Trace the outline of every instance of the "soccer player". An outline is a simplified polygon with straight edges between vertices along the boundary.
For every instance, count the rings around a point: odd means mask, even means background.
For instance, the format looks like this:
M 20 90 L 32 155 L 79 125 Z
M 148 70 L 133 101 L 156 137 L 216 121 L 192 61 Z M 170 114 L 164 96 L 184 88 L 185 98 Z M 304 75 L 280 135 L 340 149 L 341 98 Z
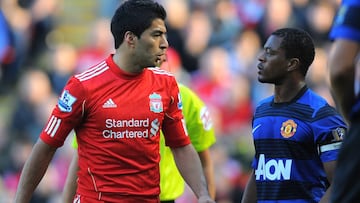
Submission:
M 182 111 L 182 104 L 177 84 L 173 75 L 163 70 L 153 68 L 165 53 L 168 46 L 165 22 L 166 12 L 161 5 L 151 0 L 129 0 L 123 2 L 116 11 L 111 21 L 111 31 L 114 37 L 116 51 L 103 61 L 84 72 L 71 77 L 65 87 L 49 119 L 23 168 L 15 198 L 15 203 L 22 203 L 29 202 L 34 191 L 44 174 L 58 147 L 62 146 L 70 131 L 74 129 L 77 135 L 79 164 L 77 194 L 74 202 L 107 202 L 111 203 L 126 202 L 158 203 L 160 190 L 159 164 L 160 158 L 159 152 L 160 130 L 164 133 L 166 145 L 170 147 L 179 170 L 187 183 L 195 193 L 200 203 L 210 203 L 214 202 L 209 195 L 200 160 L 186 132 Z
M 332 178 L 341 141 L 346 129 L 346 125 L 339 113 L 321 97 L 307 87 L 305 80 L 306 74 L 314 59 L 315 54 L 313 41 L 309 34 L 302 30 L 293 28 L 285 28 L 274 31 L 268 38 L 258 59 L 258 82 L 274 84 L 274 95 L 260 101 L 254 113 L 252 125 L 252 130 L 255 149 L 255 156 L 252 164 L 253 172 L 247 183 L 242 201 L 246 203 L 253 202 L 267 203 L 276 202 L 290 203 L 315 202 L 328 202 L 331 189 Z
M 216 141 L 215 133 L 209 111 L 204 103 L 193 91 L 183 84 L 179 83 L 179 89 L 183 104 L 183 113 L 188 133 L 192 143 L 199 155 L 202 165 L 204 174 L 208 185 L 208 189 L 211 197 L 215 200 L 215 187 L 213 165 L 209 149 Z M 160 166 L 160 190 L 161 188 L 160 199 L 162 203 L 172 203 L 184 193 L 184 181 L 177 168 L 170 148 L 165 146 L 165 140 L 162 132 L 161 131 L 160 144 L 160 153 L 161 157 Z M 71 202 L 76 193 L 77 184 L 78 158 L 76 150 L 70 165 L 64 189 L 63 196 L 64 202 Z M 176 73 L 175 68 L 171 69 L 168 62 L 174 63 L 172 59 L 175 59 L 176 52 L 171 48 L 169 48 L 166 55 L 159 65 L 162 69 Z M 78 148 L 75 136 L 72 143 L 74 148 Z
M 214 200 L 215 196 L 215 188 L 213 166 L 209 148 L 215 143 L 216 139 L 209 111 L 203 102 L 194 92 L 184 85 L 179 83 L 179 89 L 183 104 L 183 112 L 186 123 L 187 130 L 192 143 L 199 155 L 207 183 L 210 195 Z M 170 148 L 165 146 L 165 140 L 161 132 L 160 143 L 160 152 L 161 156 L 160 167 L 160 186 L 161 190 L 160 197 L 161 202 L 174 203 L 176 199 L 182 195 L 184 191 L 184 181 L 177 168 Z M 77 162 L 78 156 L 76 150 L 70 165 L 63 196 L 65 202 L 71 202 L 76 193 L 78 164 Z M 77 149 L 77 144 L 76 139 L 73 139 L 73 147 Z
M 349 131 L 346 138 L 343 142 L 339 155 L 337 168 L 335 172 L 331 202 L 336 203 L 347 203 L 360 202 L 360 157 L 354 154 L 358 154 L 358 148 L 360 144 L 360 108 L 359 79 L 356 69 L 356 65 L 359 61 L 360 45 L 360 0 L 343 0 L 335 17 L 332 29 L 330 33 L 330 39 L 333 40 L 332 48 L 330 52 L 328 64 L 330 73 L 330 80 L 332 92 L 337 106 L 344 117 L 348 122 L 349 126 Z M 355 85 L 357 89 L 354 89 Z

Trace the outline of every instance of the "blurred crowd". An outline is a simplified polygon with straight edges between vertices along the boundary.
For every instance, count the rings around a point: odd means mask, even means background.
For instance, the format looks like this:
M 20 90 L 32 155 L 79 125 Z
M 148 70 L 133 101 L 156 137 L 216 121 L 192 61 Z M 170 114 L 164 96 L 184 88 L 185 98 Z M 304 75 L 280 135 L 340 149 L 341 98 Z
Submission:
M 326 66 L 330 42 L 327 36 L 340 0 L 158 0 L 166 7 L 168 15 L 167 25 L 170 48 L 168 53 L 169 65 L 179 81 L 191 87 L 205 102 L 211 110 L 217 136 L 217 143 L 210 149 L 214 160 L 217 189 L 217 203 L 236 203 L 240 201 L 254 153 L 251 134 L 251 122 L 253 110 L 258 101 L 272 93 L 272 86 L 258 83 L 257 78 L 257 54 L 262 47 L 267 36 L 276 29 L 282 27 L 297 27 L 305 29 L 313 36 L 316 46 L 316 56 L 308 75 L 308 86 L 326 98 L 334 106 L 328 87 L 328 76 Z M 102 60 L 113 51 L 113 44 L 109 26 L 109 20 L 120 1 L 116 0 L 61 0 L 0 0 L 0 191 L 0 203 L 12 202 L 21 169 L 30 151 L 70 75 L 80 72 Z M 63 147 L 58 151 L 36 193 L 33 202 L 58 203 L 73 151 L 69 137 Z M 177 203 L 189 203 L 193 201 L 193 194 L 188 189 Z

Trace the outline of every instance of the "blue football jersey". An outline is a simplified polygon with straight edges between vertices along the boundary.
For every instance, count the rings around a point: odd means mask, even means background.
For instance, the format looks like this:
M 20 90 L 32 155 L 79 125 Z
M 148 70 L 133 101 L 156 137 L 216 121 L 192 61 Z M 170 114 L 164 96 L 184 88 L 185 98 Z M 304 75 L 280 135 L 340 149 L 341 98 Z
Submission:
M 339 9 L 338 10 L 333 22 L 333 23 L 329 36 L 331 40 L 342 38 L 340 39 L 346 39 L 356 41 L 360 44 L 360 0 L 343 0 Z M 357 99 L 352 108 L 350 115 L 352 117 L 358 117 L 360 114 L 360 78 L 355 78 L 356 82 L 355 87 L 355 94 L 357 95 Z
M 346 130 L 346 125 L 339 113 L 322 98 L 311 90 L 305 87 L 292 102 L 284 103 L 273 103 L 273 96 L 261 101 L 257 107 L 253 119 L 253 136 L 255 148 L 255 156 L 252 165 L 254 169 L 257 189 L 257 196 L 258 202 L 290 202 L 318 202 L 325 192 L 329 185 L 323 166 L 323 162 L 333 161 L 337 159 L 338 150 Z
M 333 22 L 332 28 L 329 35 L 330 39 L 341 38 L 349 39 L 353 40 L 360 41 L 360 2 L 359 0 L 343 0 L 338 10 Z

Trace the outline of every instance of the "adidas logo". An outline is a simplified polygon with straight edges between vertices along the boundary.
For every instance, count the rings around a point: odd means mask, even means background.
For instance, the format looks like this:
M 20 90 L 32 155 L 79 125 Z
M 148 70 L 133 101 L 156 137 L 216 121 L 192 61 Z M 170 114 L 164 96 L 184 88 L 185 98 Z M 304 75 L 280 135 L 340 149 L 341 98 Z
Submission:
M 109 99 L 103 104 L 103 108 L 116 108 L 117 106 L 111 98 Z

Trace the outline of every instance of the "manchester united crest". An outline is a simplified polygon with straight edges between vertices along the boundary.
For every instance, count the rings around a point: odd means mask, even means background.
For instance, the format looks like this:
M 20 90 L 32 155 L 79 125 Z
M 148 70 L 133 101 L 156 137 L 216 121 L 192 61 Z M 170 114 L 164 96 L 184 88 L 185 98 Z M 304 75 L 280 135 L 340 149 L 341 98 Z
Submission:
M 293 136 L 296 133 L 297 125 L 294 120 L 290 120 L 292 119 L 288 120 L 282 123 L 281 131 L 281 135 L 285 138 L 289 138 Z

